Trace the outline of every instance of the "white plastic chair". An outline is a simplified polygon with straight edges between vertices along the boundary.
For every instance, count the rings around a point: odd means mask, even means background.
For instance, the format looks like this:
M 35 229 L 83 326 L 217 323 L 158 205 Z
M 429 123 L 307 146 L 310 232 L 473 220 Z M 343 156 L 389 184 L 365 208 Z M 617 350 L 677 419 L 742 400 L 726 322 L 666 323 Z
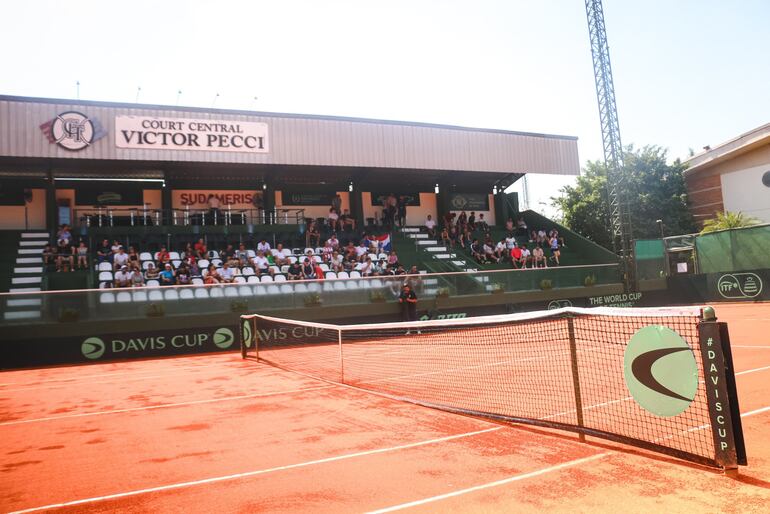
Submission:
M 142 267 L 145 271 L 149 269 L 151 265 L 155 264 L 151 261 L 145 261 L 142 263 Z
M 179 298 L 179 292 L 175 289 L 166 289 L 164 292 L 164 296 L 165 300 L 178 300 Z
M 283 275 L 284 274 L 288 273 L 289 267 L 288 265 L 284 265 L 280 267 L 280 271 Z
M 201 269 L 208 268 L 209 264 L 210 266 L 210 261 L 206 259 L 199 259 L 198 262 L 198 267 Z
M 329 267 L 328 264 L 324 263 L 321 263 L 320 266 L 319 266 L 322 271 L 327 272 L 329 271 Z
M 215 250 L 211 250 L 208 252 L 209 258 L 213 259 L 217 259 L 221 256 L 219 256 L 219 252 Z
M 194 286 L 195 285 L 199 286 L 204 284 L 204 282 L 202 278 L 194 277 L 196 278 L 192 278 L 191 282 Z
M 106 262 L 102 262 L 98 264 L 98 266 L 97 270 L 100 271 L 112 271 L 113 267 L 112 263 Z
M 224 296 L 227 297 L 237 297 L 238 295 L 238 291 L 236 287 L 229 286 L 225 286 L 224 289 Z
M 361 273 L 358 271 L 351 271 L 349 275 L 351 279 L 352 278 L 361 278 Z
M 154 279 L 150 279 L 149 281 L 148 279 L 145 286 L 149 288 L 160 287 L 160 285 L 159 281 Z
M 242 269 L 242 272 L 243 276 L 249 277 L 253 275 L 255 275 L 255 271 L 252 267 L 246 266 Z
M 272 282 L 274 281 L 272 276 L 268 275 L 263 275 L 260 277 L 260 281 L 264 283 L 267 282 Z
M 220 298 L 224 297 L 224 293 L 220 287 L 216 287 L 214 288 L 210 288 L 209 290 L 209 294 L 211 298 Z
M 258 283 L 260 282 L 260 278 L 258 276 L 254 275 L 250 275 L 247 279 L 247 283 Z
M 345 271 L 342 271 L 337 274 L 337 278 L 342 279 L 346 279 L 350 278 L 349 274 Z
M 246 286 L 242 286 L 238 288 L 238 292 L 240 296 L 245 297 L 249 297 L 253 296 L 254 292 L 252 288 Z
M 101 281 L 112 282 L 113 280 L 113 275 L 111 271 L 101 271 L 98 276 L 98 280 Z
M 111 293 L 102 293 L 100 296 L 100 303 L 105 304 L 110 304 L 115 303 L 115 298 L 114 294 L 110 292 Z
M 333 281 L 334 290 L 341 291 L 346 289 L 345 282 L 343 281 L 335 281 L 334 283 Z
M 117 293 L 116 300 L 119 303 L 128 303 L 132 301 L 132 297 L 130 293 L 126 291 L 122 291 L 122 292 Z
M 250 259 L 252 259 L 256 257 L 256 252 L 253 250 L 247 250 L 247 254 Z
M 287 280 L 286 276 L 282 274 L 276 274 L 274 278 L 274 281 L 277 282 L 286 282 Z
M 195 288 L 194 294 L 196 298 L 201 299 L 205 299 L 209 298 L 209 293 L 208 289 L 203 287 L 198 287 L 200 288 Z
M 295 293 L 299 294 L 302 293 L 306 293 L 308 292 L 308 288 L 306 284 L 302 282 L 300 282 L 296 284 L 294 289 Z
M 142 261 L 152 261 L 153 259 L 153 257 L 151 253 L 149 252 L 141 252 L 139 256 L 139 259 Z
M 313 260 L 317 263 L 322 263 L 323 261 L 322 257 L 318 255 L 314 255 L 313 258 Z
M 223 262 L 221 259 L 217 258 L 211 260 L 211 264 L 213 264 L 218 268 L 222 266 Z
M 283 256 L 287 258 L 291 257 L 292 255 L 292 251 L 286 248 L 285 247 L 282 251 Z
M 133 301 L 136 302 L 143 302 L 148 301 L 148 293 L 145 291 L 140 290 L 138 291 L 134 291 L 132 295 L 133 297 Z
M 311 254 L 315 253 L 315 250 L 313 248 L 307 247 L 306 247 L 302 253 L 303 255 L 307 255 L 309 251 Z
M 234 279 L 234 283 L 243 284 L 245 284 L 247 279 L 242 276 L 235 276 Z
M 163 291 L 159 290 L 155 289 L 157 290 L 153 290 L 149 291 L 148 297 L 149 301 L 163 301 Z
M 328 280 L 335 280 L 338 278 L 336 273 L 332 271 L 327 271 L 325 274 L 325 278 Z
M 267 287 L 266 294 L 269 295 L 277 295 L 281 294 L 281 292 L 277 285 L 270 285 Z
M 292 294 L 294 291 L 293 286 L 287 283 L 280 286 L 280 293 L 283 294 Z

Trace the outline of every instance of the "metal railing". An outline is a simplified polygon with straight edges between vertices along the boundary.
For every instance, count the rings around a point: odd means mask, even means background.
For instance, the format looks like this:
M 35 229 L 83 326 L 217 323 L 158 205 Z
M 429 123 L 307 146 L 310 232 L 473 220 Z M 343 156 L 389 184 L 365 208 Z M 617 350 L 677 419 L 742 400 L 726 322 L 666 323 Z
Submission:
M 262 209 L 235 209 L 228 207 L 217 209 L 193 209 L 187 208 L 157 209 L 146 207 L 140 208 L 125 208 L 99 207 L 75 209 L 75 220 L 82 227 L 90 228 L 95 227 L 136 226 L 206 226 L 256 225 L 273 224 L 303 224 L 305 219 L 304 209 L 275 208 L 269 211 Z

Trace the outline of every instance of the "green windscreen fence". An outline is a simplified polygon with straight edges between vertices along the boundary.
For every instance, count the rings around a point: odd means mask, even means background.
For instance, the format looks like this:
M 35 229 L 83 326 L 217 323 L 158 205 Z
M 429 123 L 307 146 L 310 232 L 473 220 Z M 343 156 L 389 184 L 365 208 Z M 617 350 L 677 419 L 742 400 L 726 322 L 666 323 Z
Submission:
M 635 240 L 634 254 L 636 262 L 636 266 L 637 278 L 642 280 L 655 279 L 665 276 L 665 251 L 663 239 L 655 239 L 653 240 Z
M 729 272 L 770 268 L 770 225 L 761 225 L 759 226 L 729 230 L 706 234 L 696 237 L 696 243 L 697 255 L 700 273 Z

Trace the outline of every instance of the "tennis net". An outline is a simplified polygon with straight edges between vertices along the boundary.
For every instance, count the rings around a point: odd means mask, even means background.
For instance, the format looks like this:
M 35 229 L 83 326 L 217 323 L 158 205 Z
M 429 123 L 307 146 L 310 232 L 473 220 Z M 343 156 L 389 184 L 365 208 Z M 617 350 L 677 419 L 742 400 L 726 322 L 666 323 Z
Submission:
M 732 468 L 746 462 L 726 324 L 704 318 L 700 308 L 626 309 L 600 308 L 590 309 L 567 308 L 540 312 L 449 320 L 359 325 L 337 325 L 295 321 L 258 315 L 242 315 L 242 354 L 276 366 L 330 382 L 340 383 L 421 405 L 498 420 L 566 430 L 628 444 L 710 466 Z

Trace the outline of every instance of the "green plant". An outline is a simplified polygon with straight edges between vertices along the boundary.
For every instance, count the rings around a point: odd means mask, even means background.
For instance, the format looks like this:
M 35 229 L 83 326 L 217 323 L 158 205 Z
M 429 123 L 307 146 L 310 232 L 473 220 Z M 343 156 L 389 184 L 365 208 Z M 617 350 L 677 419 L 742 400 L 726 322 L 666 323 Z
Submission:
M 448 288 L 439 288 L 437 291 L 436 296 L 438 297 L 445 298 L 449 297 L 450 293 Z
M 319 305 L 322 303 L 322 299 L 318 293 L 314 293 L 308 295 L 304 297 L 304 303 L 306 307 L 315 306 Z
M 499 294 L 504 293 L 505 290 L 503 285 L 499 283 L 495 283 L 491 285 L 490 293 L 495 294 Z
M 541 290 L 548 290 L 552 289 L 552 281 L 548 279 L 545 279 L 541 280 L 539 285 Z
M 79 320 L 80 312 L 78 309 L 72 308 L 60 308 L 58 316 L 58 322 L 76 322 Z
M 595 275 L 589 275 L 584 278 L 584 286 L 589 287 L 596 285 L 597 279 Z
M 717 212 L 715 217 L 704 222 L 704 226 L 700 234 L 704 234 L 716 231 L 747 227 L 755 225 L 759 223 L 757 219 L 744 215 L 740 212 L 733 212 L 727 211 L 725 212 Z
M 161 317 L 165 315 L 165 308 L 163 304 L 156 304 L 152 303 L 154 304 L 149 304 L 146 308 L 145 312 L 147 317 Z

